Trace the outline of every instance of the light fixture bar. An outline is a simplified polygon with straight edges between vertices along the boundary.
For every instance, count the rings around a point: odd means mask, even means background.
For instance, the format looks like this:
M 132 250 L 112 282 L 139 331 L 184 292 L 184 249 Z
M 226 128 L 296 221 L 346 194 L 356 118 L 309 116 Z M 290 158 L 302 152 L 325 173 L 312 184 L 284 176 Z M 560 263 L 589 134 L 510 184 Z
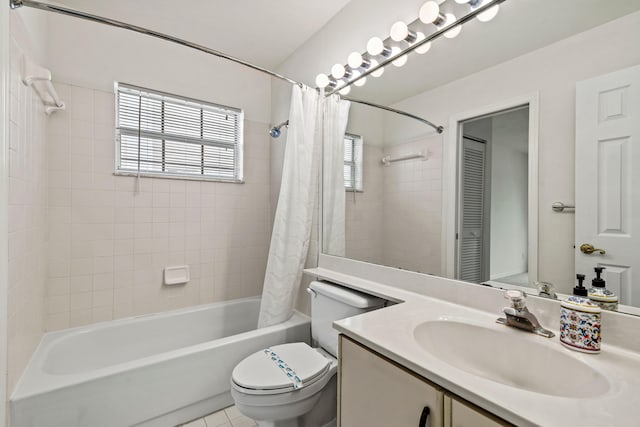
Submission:
M 393 55 L 386 57 L 381 57 L 377 65 L 362 71 L 358 76 L 335 87 L 325 93 L 325 96 L 329 96 L 353 84 L 357 81 L 364 78 L 375 71 L 388 65 L 402 56 L 411 52 L 421 46 L 434 40 L 455 27 L 460 26 L 470 21 L 478 15 L 493 7 L 505 2 L 507 0 L 494 0 L 484 4 L 477 8 L 472 10 L 454 22 L 446 26 L 440 28 L 419 41 L 403 49 L 399 52 Z M 421 22 L 418 18 L 409 24 L 409 26 Z

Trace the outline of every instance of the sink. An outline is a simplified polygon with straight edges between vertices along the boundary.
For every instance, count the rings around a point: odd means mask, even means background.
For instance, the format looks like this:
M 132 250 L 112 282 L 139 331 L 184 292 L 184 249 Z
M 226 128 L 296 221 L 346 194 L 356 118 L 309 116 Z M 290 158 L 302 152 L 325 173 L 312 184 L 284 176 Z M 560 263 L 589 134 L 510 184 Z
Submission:
M 508 329 L 500 330 L 452 320 L 440 320 L 421 323 L 414 330 L 414 338 L 421 348 L 447 364 L 471 374 L 502 384 L 524 390 L 550 395 L 574 398 L 583 398 L 599 396 L 608 391 L 609 384 L 605 377 L 587 364 L 578 359 L 579 355 L 570 354 L 555 341 L 548 341 L 544 338 L 532 335 L 527 337 L 527 332 Z M 597 357 L 596 354 L 582 357 Z

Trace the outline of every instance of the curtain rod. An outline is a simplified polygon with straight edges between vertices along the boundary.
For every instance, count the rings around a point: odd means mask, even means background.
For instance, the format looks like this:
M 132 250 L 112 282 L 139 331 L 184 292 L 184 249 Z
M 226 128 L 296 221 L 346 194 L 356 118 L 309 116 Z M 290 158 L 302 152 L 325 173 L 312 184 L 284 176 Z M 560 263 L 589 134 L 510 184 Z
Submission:
M 302 86 L 302 83 L 298 82 L 280 74 L 216 50 L 185 40 L 152 30 L 120 21 L 91 14 L 60 6 L 49 4 L 34 0 L 10 0 L 10 7 L 14 9 L 25 6 L 92 21 L 107 25 L 124 29 L 154 37 L 198 50 L 211 55 L 228 60 L 261 72 L 295 85 Z
M 303 87 L 302 83 L 272 71 L 216 50 L 185 40 L 149 29 L 120 21 L 95 15 L 65 7 L 50 4 L 34 0 L 10 0 L 10 5 L 11 9 L 16 9 L 24 6 L 82 19 L 124 29 L 157 38 L 191 48 L 247 67 L 295 85 Z M 392 112 L 415 119 L 432 127 L 440 134 L 443 130 L 442 126 L 437 126 L 430 122 L 415 115 L 392 108 L 368 102 L 351 99 L 347 99 L 353 102 L 359 103 Z
M 365 101 L 352 98 L 348 97 L 341 97 L 348 101 L 365 105 L 377 108 L 395 113 L 404 116 L 414 119 L 423 123 L 435 129 L 438 134 L 442 134 L 444 130 L 443 126 L 436 125 L 429 121 L 420 117 L 407 112 L 390 107 Z

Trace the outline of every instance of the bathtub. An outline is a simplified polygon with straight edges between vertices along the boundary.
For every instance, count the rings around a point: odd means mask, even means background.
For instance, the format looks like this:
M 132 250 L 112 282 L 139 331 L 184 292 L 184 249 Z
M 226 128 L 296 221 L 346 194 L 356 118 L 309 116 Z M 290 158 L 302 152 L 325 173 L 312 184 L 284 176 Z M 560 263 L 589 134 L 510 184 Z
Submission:
M 234 366 L 251 353 L 274 344 L 310 340 L 310 318 L 297 313 L 286 323 L 256 330 L 260 298 L 247 298 L 157 314 L 113 321 L 46 334 L 31 359 L 10 400 L 12 427 L 78 427 L 173 426 L 202 416 L 233 404 L 230 394 L 230 376 Z

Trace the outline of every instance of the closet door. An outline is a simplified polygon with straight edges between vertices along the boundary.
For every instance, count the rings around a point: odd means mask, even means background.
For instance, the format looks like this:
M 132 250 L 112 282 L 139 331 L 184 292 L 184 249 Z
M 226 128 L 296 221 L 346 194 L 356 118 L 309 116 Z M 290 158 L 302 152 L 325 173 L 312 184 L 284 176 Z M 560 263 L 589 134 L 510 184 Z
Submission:
M 483 240 L 484 236 L 485 186 L 486 144 L 464 137 L 463 142 L 461 164 L 459 214 L 457 279 L 478 283 L 485 280 L 484 256 L 485 257 Z

